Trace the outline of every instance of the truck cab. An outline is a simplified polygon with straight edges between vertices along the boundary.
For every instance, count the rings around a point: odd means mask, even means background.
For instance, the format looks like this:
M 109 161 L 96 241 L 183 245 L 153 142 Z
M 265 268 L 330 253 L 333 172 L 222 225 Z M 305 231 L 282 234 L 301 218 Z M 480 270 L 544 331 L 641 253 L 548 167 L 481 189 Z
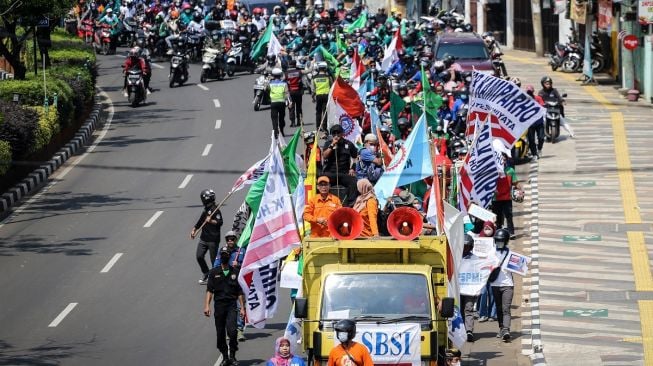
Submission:
M 354 340 L 368 347 L 375 365 L 390 364 L 437 365 L 438 356 L 447 345 L 447 318 L 453 314 L 453 299 L 445 298 L 447 286 L 447 263 L 446 238 L 442 236 L 423 236 L 411 241 L 391 238 L 347 240 L 307 238 L 302 244 L 304 258 L 302 295 L 295 300 L 295 317 L 303 319 L 303 343 L 310 365 L 326 365 L 330 351 L 337 343 L 333 326 L 340 319 L 353 319 L 357 325 L 357 334 Z

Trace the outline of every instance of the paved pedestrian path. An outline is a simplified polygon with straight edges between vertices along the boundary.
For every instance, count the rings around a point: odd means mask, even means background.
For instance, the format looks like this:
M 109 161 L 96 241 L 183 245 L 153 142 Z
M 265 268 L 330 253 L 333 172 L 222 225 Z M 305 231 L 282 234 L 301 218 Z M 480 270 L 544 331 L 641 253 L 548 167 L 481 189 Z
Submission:
M 531 84 L 540 89 L 539 79 L 544 75 L 552 76 L 556 89 L 569 95 L 565 113 L 576 135 L 572 140 L 563 129 L 559 143 L 545 143 L 541 160 L 532 164 L 529 188 L 537 198 L 533 205 L 534 215 L 524 224 L 532 230 L 532 237 L 528 241 L 537 264 L 531 271 L 532 278 L 525 281 L 523 294 L 528 297 L 529 307 L 522 307 L 524 353 L 530 355 L 534 364 L 565 365 L 653 365 L 653 283 L 650 260 L 653 237 L 650 218 L 653 211 L 653 183 L 650 158 L 653 154 L 652 105 L 642 101 L 634 103 L 625 101 L 612 85 L 584 86 L 577 80 L 579 74 L 552 73 L 544 58 L 537 58 L 531 53 L 509 50 L 505 58 L 509 74 L 520 77 L 523 85 Z

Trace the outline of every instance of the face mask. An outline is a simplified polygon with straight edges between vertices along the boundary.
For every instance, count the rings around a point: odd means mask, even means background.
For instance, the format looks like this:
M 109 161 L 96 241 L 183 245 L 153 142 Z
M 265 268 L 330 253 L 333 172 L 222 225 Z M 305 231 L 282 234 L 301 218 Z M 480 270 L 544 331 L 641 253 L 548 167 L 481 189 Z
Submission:
M 460 366 L 461 365 L 460 361 L 453 363 L 450 365 L 455 366 Z
M 497 242 L 495 244 L 497 249 L 503 249 L 505 247 L 505 243 Z
M 368 149 L 372 154 L 375 154 L 377 151 L 377 147 L 374 145 L 370 145 L 369 144 Z
M 346 332 L 337 332 L 337 336 L 338 340 L 342 343 L 346 343 L 348 340 L 348 333 Z
M 418 210 L 421 210 L 422 206 L 419 204 L 414 204 L 413 206 L 416 210 L 420 211 Z

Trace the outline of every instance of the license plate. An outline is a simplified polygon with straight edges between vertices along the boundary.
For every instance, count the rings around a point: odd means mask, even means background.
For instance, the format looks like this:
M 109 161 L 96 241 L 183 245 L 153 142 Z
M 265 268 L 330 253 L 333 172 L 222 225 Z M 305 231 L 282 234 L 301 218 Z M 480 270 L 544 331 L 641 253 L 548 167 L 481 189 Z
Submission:
M 265 88 L 261 85 L 254 85 L 254 89 L 257 90 L 262 90 Z

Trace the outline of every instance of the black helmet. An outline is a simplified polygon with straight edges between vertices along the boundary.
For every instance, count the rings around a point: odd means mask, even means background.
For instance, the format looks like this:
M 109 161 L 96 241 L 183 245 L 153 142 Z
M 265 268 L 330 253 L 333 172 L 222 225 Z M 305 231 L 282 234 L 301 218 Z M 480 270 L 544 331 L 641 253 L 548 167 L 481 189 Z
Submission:
M 325 33 L 323 33 L 320 37 L 320 39 L 321 43 L 326 44 L 330 43 L 329 42 L 329 38 L 327 34 Z
M 445 356 L 448 360 L 449 359 L 456 357 L 461 357 L 461 352 L 459 349 L 455 348 L 445 349 Z
M 400 126 L 408 126 L 410 124 L 407 118 L 405 117 L 400 117 L 397 121 L 397 125 Z
M 266 56 L 268 64 L 272 64 L 276 63 L 276 55 L 272 54 Z
M 291 14 L 290 16 L 289 14 L 289 22 L 291 23 L 295 23 L 297 20 L 297 16 L 295 14 Z
M 201 199 L 202 203 L 206 206 L 210 204 L 215 202 L 215 192 L 210 189 L 206 189 L 201 192 Z
M 501 228 L 496 231 L 494 235 L 495 244 L 503 244 L 499 247 L 502 247 L 507 246 L 510 239 L 510 234 L 508 230 L 504 228 Z
M 541 84 L 544 88 L 544 84 L 547 82 L 552 84 L 552 80 L 549 76 L 545 76 L 541 78 Z
M 337 332 L 347 332 L 348 337 L 348 341 L 351 341 L 354 337 L 356 333 L 356 323 L 353 321 L 348 319 L 344 319 L 339 321 L 334 325 L 334 330 Z
M 426 25 L 425 29 L 426 33 L 430 35 L 435 34 L 435 29 L 434 25 L 430 22 Z
M 315 139 L 315 132 L 311 131 L 312 132 L 305 132 L 304 135 L 304 140 L 306 144 L 310 144 L 314 143 Z
M 467 234 L 465 234 L 464 241 L 464 246 L 473 246 L 474 244 L 474 239 L 471 235 Z

